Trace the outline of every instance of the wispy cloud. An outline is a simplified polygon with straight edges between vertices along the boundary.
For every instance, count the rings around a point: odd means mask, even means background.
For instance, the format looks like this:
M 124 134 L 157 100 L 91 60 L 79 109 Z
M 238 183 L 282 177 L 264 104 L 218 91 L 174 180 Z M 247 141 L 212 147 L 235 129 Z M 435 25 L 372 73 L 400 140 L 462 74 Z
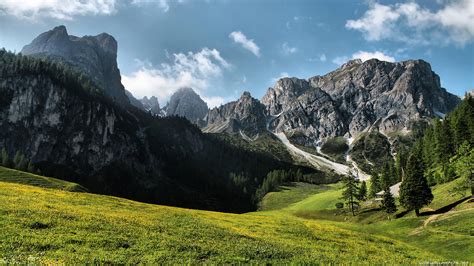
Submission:
M 231 68 L 231 64 L 224 59 L 216 49 L 203 48 L 201 51 L 194 53 L 193 52 L 173 54 L 174 59 L 172 63 L 164 63 L 156 67 L 149 63 L 138 60 L 139 64 L 139 69 L 131 74 L 122 76 L 122 81 L 125 87 L 135 95 L 140 98 L 146 96 L 156 96 L 162 105 L 177 89 L 184 87 L 190 87 L 201 93 L 208 88 L 212 80 L 221 76 L 224 70 Z M 211 98 L 214 103 L 218 100 Z
M 283 54 L 288 55 L 296 53 L 298 51 L 296 47 L 292 47 L 286 42 L 285 41 L 282 45 L 282 50 Z
M 383 61 L 391 62 L 395 62 L 396 61 L 394 57 L 387 55 L 382 52 L 378 51 L 372 52 L 362 51 L 358 51 L 352 55 L 352 59 L 361 59 L 362 61 L 366 61 L 372 59 L 377 59 Z
M 283 78 L 285 78 L 289 77 L 289 74 L 286 72 L 281 72 L 279 76 L 272 78 L 272 82 L 275 82 Z
M 238 31 L 234 31 L 229 34 L 229 38 L 230 38 L 236 43 L 240 44 L 243 48 L 248 50 L 254 54 L 255 56 L 260 57 L 260 49 L 253 39 L 248 39 L 242 32 Z
M 179 3 L 183 3 L 186 1 L 184 0 L 143 0 L 133 0 L 131 4 L 138 5 L 151 4 L 155 4 L 165 12 L 168 12 L 170 8 L 170 3 L 173 2 Z
M 346 21 L 346 28 L 361 31 L 364 35 L 365 39 L 369 41 L 378 41 L 386 39 L 404 42 L 412 44 L 430 45 L 435 44 L 439 44 L 443 45 L 454 44 L 462 46 L 474 40 L 474 1 L 470 0 L 455 0 L 451 1 L 443 1 L 444 6 L 435 12 L 421 6 L 415 2 L 400 3 L 392 5 L 385 5 L 377 3 L 371 3 L 368 10 L 358 19 Z
M 14 0 L 0 0 L 0 15 L 11 15 L 23 19 L 31 19 L 33 20 L 41 18 L 53 18 L 63 20 L 72 20 L 75 16 L 98 15 L 109 15 L 116 12 L 116 0 L 83 0 L 79 1 L 75 0 L 30 0 L 26 1 Z
M 351 59 L 361 59 L 362 61 L 366 61 L 372 59 L 377 59 L 383 61 L 391 62 L 395 62 L 396 60 L 394 57 L 387 55 L 380 51 L 369 52 L 367 51 L 358 51 L 354 53 L 353 53 L 351 57 L 347 56 L 343 56 L 335 57 L 332 61 L 333 63 L 337 65 L 341 65 L 345 63 Z

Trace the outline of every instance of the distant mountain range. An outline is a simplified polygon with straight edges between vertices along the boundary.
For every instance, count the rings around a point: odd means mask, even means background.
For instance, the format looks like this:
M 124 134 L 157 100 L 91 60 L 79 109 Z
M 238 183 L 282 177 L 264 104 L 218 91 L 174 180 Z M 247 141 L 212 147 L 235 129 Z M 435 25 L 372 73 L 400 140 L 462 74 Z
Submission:
M 113 37 L 105 33 L 95 36 L 76 37 L 68 34 L 63 25 L 40 35 L 22 49 L 22 54 L 34 58 L 25 60 L 20 56 L 2 52 L 4 62 L 0 78 L 0 137 L 0 147 L 6 147 L 10 154 L 20 150 L 46 173 L 76 182 L 98 192 L 119 195 L 142 200 L 190 207 L 237 211 L 247 211 L 253 208 L 253 194 L 270 170 L 302 167 L 306 173 L 321 173 L 300 165 L 297 159 L 291 163 L 279 159 L 269 152 L 286 146 L 294 151 L 300 147 L 315 148 L 335 137 L 344 137 L 348 143 L 363 133 L 375 131 L 385 135 L 395 132 L 407 132 L 435 117 L 442 117 L 460 102 L 460 98 L 441 88 L 439 78 L 424 60 L 411 60 L 394 63 L 385 62 L 374 59 L 366 61 L 352 60 L 324 76 L 316 76 L 308 79 L 282 78 L 259 101 L 245 91 L 239 99 L 209 110 L 208 106 L 192 88 L 182 88 L 172 95 L 167 105 L 161 108 L 156 97 L 137 99 L 123 87 L 117 63 L 117 43 Z M 311 159 L 309 166 L 343 173 L 347 166 L 336 164 L 319 155 Z M 268 149 L 252 150 L 239 142 L 222 136 L 222 134 L 243 139 L 245 144 L 261 140 Z M 245 185 L 230 178 L 236 174 L 250 175 Z M 75 72 L 84 74 L 93 85 L 76 76 Z M 384 153 L 389 153 L 391 149 L 384 146 Z

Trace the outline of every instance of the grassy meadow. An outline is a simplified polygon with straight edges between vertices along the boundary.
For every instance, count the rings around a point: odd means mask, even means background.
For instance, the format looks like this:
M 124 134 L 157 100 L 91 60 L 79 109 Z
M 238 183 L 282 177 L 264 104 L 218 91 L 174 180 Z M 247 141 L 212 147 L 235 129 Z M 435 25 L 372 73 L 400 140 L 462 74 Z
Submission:
M 340 199 L 340 184 L 321 186 L 298 183 L 290 184 L 279 191 L 268 194 L 262 203 L 261 211 L 244 214 L 233 214 L 185 209 L 141 203 L 115 197 L 69 191 L 60 187 L 52 188 L 50 183 L 41 183 L 42 177 L 34 176 L 25 177 L 39 180 L 24 182 L 18 175 L 12 175 L 11 180 L 2 174 L 0 188 L 0 263 L 28 262 L 53 264 L 58 263 L 276 263 L 330 263 L 415 264 L 428 261 L 473 261 L 472 220 L 474 213 L 471 203 L 460 204 L 452 213 L 446 213 L 426 222 L 430 217 L 411 217 L 388 221 L 375 219 L 372 224 L 362 224 L 355 220 L 339 221 L 335 219 L 313 218 L 308 214 L 322 212 L 333 216 L 336 211 L 334 205 Z M 341 213 L 339 217 L 349 217 Z M 301 212 L 307 212 L 306 218 Z

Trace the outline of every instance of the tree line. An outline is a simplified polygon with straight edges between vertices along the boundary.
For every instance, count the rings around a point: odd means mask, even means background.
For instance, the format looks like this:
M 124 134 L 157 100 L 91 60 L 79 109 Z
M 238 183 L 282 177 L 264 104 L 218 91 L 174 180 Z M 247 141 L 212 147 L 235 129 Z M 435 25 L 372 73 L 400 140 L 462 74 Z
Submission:
M 8 168 L 13 168 L 22 171 L 33 173 L 37 173 L 38 171 L 35 167 L 32 161 L 26 158 L 25 155 L 18 151 L 15 154 L 13 158 L 10 158 L 9 154 L 5 147 L 1 150 L 0 158 L 1 156 L 1 165 Z
M 453 193 L 463 193 L 468 189 L 474 196 L 474 98 L 467 94 L 458 107 L 442 119 L 434 119 L 431 124 L 415 135 L 415 142 L 409 150 L 398 151 L 395 161 L 388 160 L 383 168 L 377 173 L 372 173 L 371 186 L 368 193 L 368 197 L 375 198 L 378 192 L 382 192 L 381 207 L 388 213 L 393 213 L 398 209 L 389 187 L 401 180 L 399 200 L 401 206 L 408 210 L 414 210 L 417 216 L 420 214 L 419 210 L 424 206 L 430 204 L 434 197 L 431 190 L 430 186 L 447 182 L 460 178 L 460 184 Z M 359 186 L 356 178 L 350 175 L 343 178 L 344 188 L 343 197 L 350 211 L 355 215 L 360 201 L 364 201 L 365 183 Z

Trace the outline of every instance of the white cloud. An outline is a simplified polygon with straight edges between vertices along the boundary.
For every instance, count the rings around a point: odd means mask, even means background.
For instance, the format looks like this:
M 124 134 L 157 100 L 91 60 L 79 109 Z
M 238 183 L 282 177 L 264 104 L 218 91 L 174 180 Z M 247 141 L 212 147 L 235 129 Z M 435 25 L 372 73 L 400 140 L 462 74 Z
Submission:
M 162 9 L 164 12 L 168 12 L 170 8 L 170 2 L 173 2 L 172 0 L 133 0 L 132 3 L 132 4 L 136 5 L 140 5 L 153 3 L 158 5 L 158 7 Z M 184 0 L 175 0 L 174 2 L 178 3 L 183 3 L 186 1 Z
M 319 57 L 319 59 L 321 62 L 325 62 L 327 59 L 326 55 L 325 54 L 321 54 Z
M 5 14 L 14 16 L 19 18 L 26 19 L 51 18 L 66 20 L 72 20 L 75 16 L 98 15 L 108 15 L 113 14 L 116 10 L 116 0 L 84 0 L 80 1 L 74 0 L 29 0 L 25 1 L 13 0 L 0 0 L 0 15 Z
M 341 65 L 345 63 L 349 60 L 349 57 L 345 56 L 338 56 L 340 57 L 336 57 L 332 60 L 332 64 L 333 63 L 337 65 Z
M 255 56 L 260 57 L 260 49 L 253 39 L 248 39 L 242 32 L 238 31 L 234 31 L 229 34 L 229 38 L 231 38 L 234 42 L 242 45 L 242 47 L 248 50 L 254 54 Z
M 395 62 L 396 61 L 394 57 L 386 55 L 382 52 L 378 51 L 372 52 L 362 51 L 358 51 L 352 55 L 352 59 L 361 59 L 362 61 L 366 61 L 374 58 L 383 61 L 391 62 Z
M 346 56 L 342 56 L 336 57 L 332 60 L 333 63 L 337 65 L 341 65 L 345 63 L 351 59 L 360 59 L 364 62 L 371 59 L 377 59 L 383 61 L 391 62 L 395 62 L 396 60 L 394 57 L 387 55 L 380 51 L 369 52 L 367 51 L 359 51 L 355 53 L 353 53 L 351 57 Z
M 282 72 L 278 77 L 274 77 L 272 80 L 272 82 L 275 82 L 283 78 L 285 78 L 289 77 L 289 74 L 286 72 Z
M 209 97 L 203 96 L 200 97 L 207 103 L 207 104 L 209 108 L 212 108 L 217 107 L 224 104 L 225 103 L 229 101 L 223 98 L 224 97 L 216 96 Z
M 190 87 L 200 93 L 209 87 L 210 82 L 214 79 L 220 77 L 224 69 L 230 69 L 231 65 L 227 61 L 221 57 L 219 51 L 215 49 L 204 48 L 200 51 L 195 53 L 189 52 L 186 54 L 183 53 L 173 54 L 174 59 L 171 64 L 163 63 L 159 67 L 155 67 L 149 63 L 140 61 L 140 66 L 138 70 L 128 75 L 122 75 L 122 81 L 126 89 L 130 90 L 133 94 L 140 98 L 147 96 L 156 96 L 162 105 L 177 89 L 184 87 Z
M 285 41 L 282 45 L 282 48 L 283 54 L 288 55 L 293 54 L 297 52 L 297 48 L 296 47 L 292 47 L 286 42 Z
M 360 19 L 352 20 L 346 21 L 346 28 L 360 31 L 368 41 L 378 41 L 386 39 L 400 41 L 413 44 L 442 44 L 440 45 L 454 44 L 462 46 L 474 40 L 474 1 L 470 0 L 453 0 L 451 1 L 443 1 L 444 6 L 436 11 L 432 11 L 419 5 L 415 2 L 400 3 L 393 5 L 385 5 L 377 3 L 370 4 L 369 8 Z

